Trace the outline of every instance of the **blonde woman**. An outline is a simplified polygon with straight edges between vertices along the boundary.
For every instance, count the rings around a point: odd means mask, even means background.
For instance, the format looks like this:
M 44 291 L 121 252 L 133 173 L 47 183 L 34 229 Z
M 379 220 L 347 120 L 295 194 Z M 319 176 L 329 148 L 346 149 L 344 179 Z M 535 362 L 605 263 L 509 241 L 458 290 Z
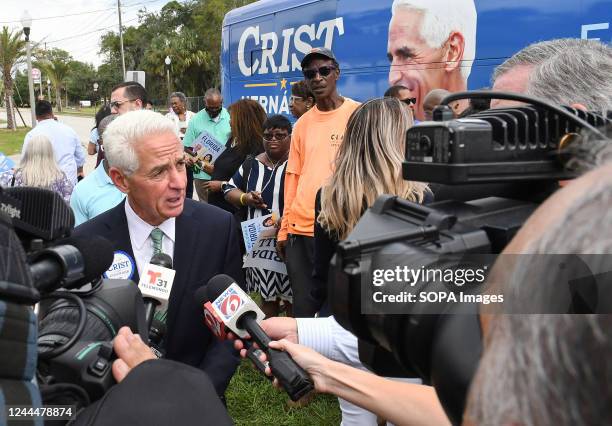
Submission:
M 355 110 L 348 122 L 343 143 L 340 147 L 336 158 L 335 171 L 326 186 L 322 187 L 317 195 L 315 213 L 317 220 L 315 226 L 314 274 L 317 279 L 318 288 L 313 289 L 312 296 L 322 306 L 326 301 L 327 278 L 329 263 L 339 241 L 344 240 L 352 230 L 366 209 L 370 207 L 378 197 L 384 194 L 396 195 L 407 200 L 420 203 L 433 201 L 433 196 L 425 183 L 407 181 L 402 178 L 402 164 L 405 153 L 405 137 L 407 129 L 413 125 L 412 111 L 405 104 L 394 98 L 387 97 L 368 101 Z M 325 306 L 321 313 L 325 314 L 327 310 Z
M 3 173 L 0 177 L 0 183 L 3 187 L 22 186 L 37 187 L 51 190 L 58 193 L 68 202 L 73 189 L 73 185 L 62 170 L 58 166 L 55 159 L 53 149 L 50 141 L 45 135 L 36 135 L 30 139 L 21 159 L 19 168 Z

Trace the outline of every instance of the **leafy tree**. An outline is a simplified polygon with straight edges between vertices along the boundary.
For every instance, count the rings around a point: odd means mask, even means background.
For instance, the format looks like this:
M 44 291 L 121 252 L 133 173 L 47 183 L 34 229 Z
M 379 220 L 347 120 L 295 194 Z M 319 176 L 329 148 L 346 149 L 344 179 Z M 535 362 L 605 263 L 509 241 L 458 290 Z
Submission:
M 68 91 L 70 99 L 76 102 L 89 99 L 93 101 L 94 97 L 93 84 L 97 79 L 96 71 L 93 65 L 73 60 L 68 63 L 69 72 L 66 81 L 66 87 Z
M 4 26 L 0 35 L 0 73 L 2 73 L 5 98 L 5 102 L 7 113 L 7 129 L 16 130 L 16 126 L 13 105 L 13 82 L 12 73 L 16 66 L 22 63 L 26 55 L 26 43 L 21 30 L 15 32 L 9 31 L 8 27 Z
M 122 81 L 121 76 L 121 65 L 105 63 L 99 66 L 97 72 L 97 78 L 96 82 L 99 84 L 98 95 L 104 98 L 106 103 L 107 96 L 110 96 L 110 92 L 113 86 L 119 82 Z
M 170 90 L 180 90 L 191 96 L 203 95 L 208 88 L 219 85 L 219 62 L 222 24 L 225 14 L 232 9 L 250 3 L 254 0 L 188 0 L 184 2 L 170 1 L 157 13 L 140 12 L 140 26 L 126 29 L 124 33 L 124 48 L 126 69 L 145 71 L 147 78 L 147 88 L 150 98 L 165 101 L 167 96 L 166 70 L 164 60 L 167 55 L 171 58 L 170 81 Z M 105 59 L 104 65 L 117 70 L 115 83 L 121 80 L 121 67 L 119 35 L 113 32 L 107 32 L 101 39 L 101 53 Z M 105 69 L 106 76 L 110 73 Z

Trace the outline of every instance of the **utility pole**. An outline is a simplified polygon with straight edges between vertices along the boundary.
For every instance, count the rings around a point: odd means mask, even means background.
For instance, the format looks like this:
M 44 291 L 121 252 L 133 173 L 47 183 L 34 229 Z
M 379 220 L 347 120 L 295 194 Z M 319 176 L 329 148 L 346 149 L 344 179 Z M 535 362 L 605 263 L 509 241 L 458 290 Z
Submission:
M 27 9 L 23 14 L 21 20 L 25 37 L 26 42 L 27 54 L 27 66 L 28 76 L 29 96 L 30 100 L 31 120 L 31 127 L 33 128 L 37 125 L 35 110 L 35 104 L 34 89 L 32 73 L 31 52 L 30 34 L 32 23 L 32 19 Z
M 125 81 L 126 72 L 123 41 L 122 28 L 122 17 L 120 4 L 120 0 L 117 0 L 118 13 L 119 21 L 119 25 L 120 45 L 121 57 L 123 78 Z

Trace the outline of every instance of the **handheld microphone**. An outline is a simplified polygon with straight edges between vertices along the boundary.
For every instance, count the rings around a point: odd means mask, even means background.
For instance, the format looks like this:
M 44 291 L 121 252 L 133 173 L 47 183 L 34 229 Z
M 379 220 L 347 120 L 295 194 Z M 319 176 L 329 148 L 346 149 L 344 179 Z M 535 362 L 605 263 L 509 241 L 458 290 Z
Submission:
M 297 365 L 288 353 L 275 349 L 269 348 L 270 338 L 260 326 L 258 322 L 266 317 L 253 300 L 236 284 L 232 278 L 223 274 L 219 274 L 210 279 L 207 285 L 197 291 L 196 296 L 201 296 L 197 300 L 199 306 L 205 306 L 208 302 L 211 308 L 217 315 L 220 327 L 222 325 L 244 339 L 248 333 L 251 337 L 267 355 L 270 367 L 274 375 L 293 401 L 296 401 L 314 389 L 312 381 L 304 369 Z M 205 312 L 209 311 L 205 307 Z
M 147 324 L 147 329 L 150 329 L 156 308 L 163 309 L 167 308 L 168 303 L 176 271 L 172 269 L 172 258 L 163 252 L 153 255 L 148 265 L 144 269 L 140 277 L 138 287 L 142 293 L 145 306 L 145 316 Z

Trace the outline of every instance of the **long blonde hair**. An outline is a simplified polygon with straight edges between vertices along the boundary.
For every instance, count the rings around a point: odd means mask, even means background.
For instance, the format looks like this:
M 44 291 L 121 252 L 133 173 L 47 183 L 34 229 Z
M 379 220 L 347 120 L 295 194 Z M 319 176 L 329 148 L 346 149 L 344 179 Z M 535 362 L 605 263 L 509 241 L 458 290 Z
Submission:
M 22 176 L 23 184 L 28 186 L 48 188 L 63 177 L 63 173 L 56 163 L 52 146 L 50 141 L 45 135 L 36 135 L 31 138 L 28 143 L 20 162 L 20 171 Z
M 344 239 L 353 228 L 365 210 L 373 204 L 377 197 L 384 194 L 392 194 L 411 201 L 422 202 L 428 189 L 425 183 L 407 181 L 402 179 L 402 163 L 404 159 L 406 130 L 414 124 L 409 108 L 396 99 L 387 97 L 368 101 L 355 110 L 348 122 L 343 142 L 339 149 L 333 174 L 328 184 L 322 189 L 321 200 L 321 212 L 317 220 L 325 230 L 340 240 Z

